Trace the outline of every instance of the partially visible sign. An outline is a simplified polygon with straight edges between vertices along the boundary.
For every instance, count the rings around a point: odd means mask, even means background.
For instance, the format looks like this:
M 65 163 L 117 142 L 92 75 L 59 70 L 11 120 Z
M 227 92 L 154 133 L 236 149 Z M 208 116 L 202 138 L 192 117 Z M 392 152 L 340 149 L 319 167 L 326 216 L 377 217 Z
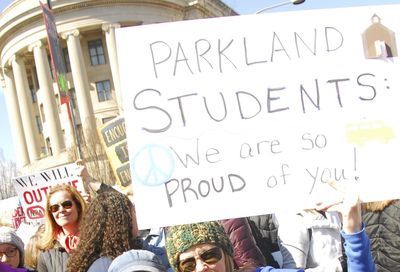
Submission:
M 6 199 L 0 200 L 0 223 L 7 225 L 11 225 L 14 229 L 18 229 L 19 226 L 23 223 L 24 223 L 26 218 L 22 207 L 19 198 L 16 196 Z
M 17 206 L 14 210 L 13 214 L 12 215 L 12 224 L 14 229 L 18 229 L 21 224 L 26 222 L 26 217 L 22 207 L 20 201 L 18 201 L 18 205 Z
M 98 129 L 101 141 L 106 151 L 106 153 L 114 173 L 117 178 L 117 185 L 124 189 L 131 185 L 131 177 L 129 163 L 129 158 L 126 135 L 125 119 L 122 117 L 118 117 L 106 123 Z
M 77 176 L 78 167 L 74 164 L 69 164 L 29 175 L 13 178 L 14 187 L 21 202 L 26 219 L 27 222 L 39 222 L 43 220 L 44 216 L 47 196 L 51 187 L 60 184 L 69 184 L 77 189 L 82 194 L 84 191 L 83 183 L 81 178 Z
M 50 52 L 53 75 L 59 87 L 61 104 L 68 103 L 68 87 L 66 77 L 66 70 L 61 46 L 59 40 L 54 16 L 51 10 L 45 5 L 40 2 L 43 14 L 43 20 L 45 24 L 46 28 L 48 41 Z

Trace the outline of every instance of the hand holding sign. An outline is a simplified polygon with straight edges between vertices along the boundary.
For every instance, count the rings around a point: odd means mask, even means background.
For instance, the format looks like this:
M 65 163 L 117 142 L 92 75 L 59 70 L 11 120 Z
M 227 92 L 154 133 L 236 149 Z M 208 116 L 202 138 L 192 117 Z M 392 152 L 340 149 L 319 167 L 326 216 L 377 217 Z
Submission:
M 316 208 L 317 210 L 332 211 L 336 211 L 340 213 L 342 217 L 342 221 L 343 227 L 344 232 L 348 234 L 354 233 L 360 231 L 362 226 L 362 221 L 361 204 L 355 184 L 339 184 L 336 182 L 330 182 L 329 185 L 332 189 L 333 196 L 328 200 L 317 203 Z
M 78 159 L 75 163 L 77 167 L 76 170 L 76 175 L 82 178 L 83 182 L 89 182 L 91 179 L 91 177 L 86 167 L 85 163 L 82 159 Z

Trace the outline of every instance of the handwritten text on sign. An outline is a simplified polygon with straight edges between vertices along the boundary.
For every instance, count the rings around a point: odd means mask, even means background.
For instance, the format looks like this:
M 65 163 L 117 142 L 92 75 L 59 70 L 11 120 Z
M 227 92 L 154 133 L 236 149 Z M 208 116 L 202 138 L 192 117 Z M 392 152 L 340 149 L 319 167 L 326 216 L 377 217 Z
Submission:
M 399 158 L 399 111 L 400 91 L 398 77 L 399 61 L 395 39 L 384 39 L 400 33 L 399 5 L 342 9 L 320 10 L 290 13 L 245 16 L 191 21 L 118 29 L 117 40 L 133 186 L 140 228 L 252 215 L 275 211 L 282 207 L 301 207 L 309 197 L 326 197 L 319 188 L 328 181 L 349 182 L 360 185 L 363 201 L 392 198 L 400 194 L 391 182 L 396 175 L 394 162 Z
M 27 222 L 41 222 L 44 218 L 44 214 L 47 196 L 52 186 L 59 184 L 69 184 L 74 187 L 80 192 L 84 192 L 83 184 L 81 178 L 77 176 L 77 171 L 78 167 L 75 163 L 66 165 L 46 170 L 26 176 L 17 177 L 13 179 L 14 188 L 15 188 L 22 205 L 26 218 Z

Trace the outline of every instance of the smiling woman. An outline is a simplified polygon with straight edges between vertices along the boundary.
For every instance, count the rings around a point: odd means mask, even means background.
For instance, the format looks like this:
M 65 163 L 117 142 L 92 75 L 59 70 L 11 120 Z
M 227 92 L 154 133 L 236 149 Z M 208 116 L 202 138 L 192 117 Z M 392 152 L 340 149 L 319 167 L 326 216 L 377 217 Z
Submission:
M 168 229 L 167 234 L 166 247 L 170 264 L 175 272 L 190 272 L 208 270 L 210 269 L 216 272 L 229 272 L 233 271 L 234 264 L 233 259 L 233 248 L 229 238 L 220 224 L 214 221 L 187 225 L 174 226 Z
M 40 256 L 38 262 L 38 271 L 66 272 L 67 267 L 67 262 L 69 258 L 69 254 L 75 249 L 79 241 L 79 228 L 81 220 L 86 209 L 86 203 L 80 194 L 73 186 L 64 184 L 51 187 L 46 203 L 45 218 L 45 231 L 40 242 L 39 248 L 44 251 Z

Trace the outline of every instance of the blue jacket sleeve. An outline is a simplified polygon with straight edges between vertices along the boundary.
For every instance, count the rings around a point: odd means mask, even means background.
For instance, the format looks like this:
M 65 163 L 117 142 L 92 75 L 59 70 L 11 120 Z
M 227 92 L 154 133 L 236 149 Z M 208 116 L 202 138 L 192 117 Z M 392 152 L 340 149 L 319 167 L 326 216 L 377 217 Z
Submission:
M 304 270 L 302 269 L 278 269 L 268 266 L 264 267 L 261 267 L 257 268 L 255 272 L 304 272 Z
M 347 234 L 342 231 L 341 233 L 345 241 L 344 246 L 347 257 L 348 272 L 375 272 L 375 265 L 372 259 L 372 255 L 371 255 L 369 238 L 368 237 L 363 226 L 360 232 L 351 234 Z

